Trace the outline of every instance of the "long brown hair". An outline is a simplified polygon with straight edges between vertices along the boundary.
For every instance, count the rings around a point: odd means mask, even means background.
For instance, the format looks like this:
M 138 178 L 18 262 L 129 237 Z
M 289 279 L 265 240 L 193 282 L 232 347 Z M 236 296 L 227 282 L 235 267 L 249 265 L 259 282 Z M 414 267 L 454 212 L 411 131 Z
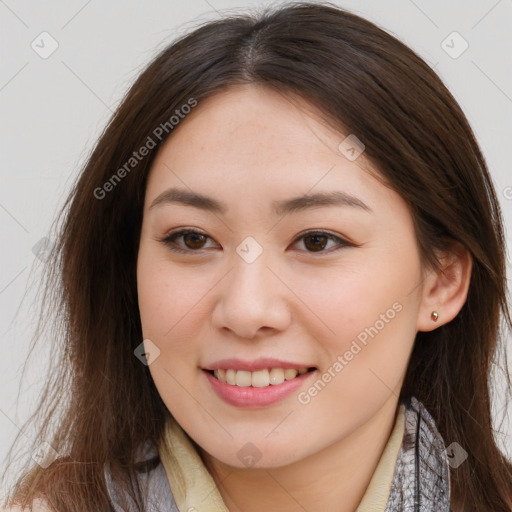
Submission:
M 11 500 L 24 506 L 40 495 L 57 511 L 111 510 L 102 470 L 108 462 L 114 477 L 143 511 L 142 496 L 128 476 L 136 469 L 136 451 L 147 440 L 157 441 L 162 435 L 166 410 L 146 367 L 133 354 L 142 339 L 136 287 L 136 264 L 146 181 L 153 160 L 162 142 L 178 128 L 168 120 L 192 100 L 200 106 L 202 100 L 235 84 L 254 83 L 307 99 L 331 124 L 346 133 L 354 133 L 366 144 L 365 155 L 410 206 L 424 261 L 436 266 L 435 252 L 456 241 L 471 253 L 473 264 L 469 294 L 461 311 L 452 321 L 431 332 L 418 332 L 400 398 L 416 396 L 432 414 L 446 443 L 457 442 L 468 452 L 468 460 L 451 472 L 453 505 L 466 511 L 512 511 L 512 466 L 496 445 L 491 416 L 492 372 L 504 329 L 512 327 L 507 303 L 504 237 L 500 209 L 485 162 L 465 115 L 440 79 L 424 61 L 403 43 L 368 21 L 328 3 L 293 3 L 266 11 L 257 16 L 237 15 L 206 23 L 161 51 L 134 83 L 98 141 L 61 211 L 56 244 L 47 263 L 42 324 L 54 309 L 58 313 L 53 322 L 54 348 L 50 376 L 32 420 L 41 422 L 32 450 L 45 439 L 60 455 L 48 468 L 28 464 L 14 486 Z M 145 157 L 126 165 L 141 146 L 153 146 Z M 505 373 L 510 391 L 510 377 L 505 363 Z

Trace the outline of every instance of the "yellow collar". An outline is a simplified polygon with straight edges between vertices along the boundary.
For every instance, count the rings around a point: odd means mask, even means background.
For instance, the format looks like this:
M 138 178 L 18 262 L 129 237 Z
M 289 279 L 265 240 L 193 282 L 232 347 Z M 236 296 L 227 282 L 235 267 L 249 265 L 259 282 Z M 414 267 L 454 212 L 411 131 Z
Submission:
M 176 504 L 180 512 L 187 512 L 191 510 L 197 512 L 229 512 L 215 483 L 188 436 L 173 418 L 168 414 L 164 435 L 158 449 Z M 368 487 L 356 512 L 381 512 L 385 511 L 392 483 L 396 461 L 403 437 L 404 429 L 404 411 L 405 407 L 402 403 L 399 407 L 394 427 Z

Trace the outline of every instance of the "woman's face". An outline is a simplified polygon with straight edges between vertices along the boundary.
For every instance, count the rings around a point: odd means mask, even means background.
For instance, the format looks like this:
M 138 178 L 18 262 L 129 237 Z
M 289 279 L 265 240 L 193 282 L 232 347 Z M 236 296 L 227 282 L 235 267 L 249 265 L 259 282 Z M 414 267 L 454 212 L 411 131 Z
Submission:
M 280 94 L 258 86 L 249 85 L 233 88 L 199 103 L 161 148 L 153 164 L 147 184 L 137 269 L 139 305 L 150 371 L 159 392 L 168 409 L 192 439 L 214 458 L 230 466 L 243 467 L 251 456 L 257 458 L 259 467 L 276 467 L 301 460 L 339 442 L 371 422 L 384 408 L 395 409 L 418 325 L 422 296 L 422 269 L 411 215 L 402 197 L 371 175 L 362 147 L 343 140 L 347 137 L 326 126 L 303 101 L 300 109 Z

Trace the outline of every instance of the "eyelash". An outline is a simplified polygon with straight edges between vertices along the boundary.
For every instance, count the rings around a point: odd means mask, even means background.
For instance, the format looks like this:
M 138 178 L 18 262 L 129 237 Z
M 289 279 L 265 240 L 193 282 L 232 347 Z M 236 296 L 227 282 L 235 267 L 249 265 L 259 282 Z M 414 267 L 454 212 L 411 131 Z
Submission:
M 335 241 L 340 245 L 333 250 L 309 251 L 304 251 L 308 253 L 316 255 L 329 254 L 336 252 L 346 247 L 354 247 L 354 244 L 329 232 L 320 230 L 313 230 L 301 234 L 294 240 L 293 244 L 304 238 L 312 236 L 324 236 L 331 240 Z M 187 234 L 192 234 L 194 233 L 205 236 L 206 238 L 211 240 L 211 237 L 209 237 L 200 231 L 192 229 L 183 229 L 170 234 L 159 240 L 161 242 L 170 250 L 174 252 L 188 254 L 198 253 L 205 249 L 184 249 L 175 245 L 174 241 L 178 238 Z

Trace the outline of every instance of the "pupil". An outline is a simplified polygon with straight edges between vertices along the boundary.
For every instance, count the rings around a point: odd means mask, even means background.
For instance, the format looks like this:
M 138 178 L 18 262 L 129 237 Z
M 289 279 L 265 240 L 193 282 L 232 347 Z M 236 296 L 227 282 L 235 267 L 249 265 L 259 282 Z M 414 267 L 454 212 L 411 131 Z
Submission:
M 186 245 L 190 248 L 201 248 L 204 243 L 204 235 L 203 235 L 196 233 L 191 233 L 184 235 L 184 240 Z
M 315 251 L 316 250 L 325 248 L 327 241 L 327 237 L 324 235 L 311 235 L 305 238 L 306 246 L 309 250 L 311 248 L 309 243 L 308 245 L 308 240 L 313 240 L 313 245 L 312 249 Z M 315 244 L 320 244 L 321 246 L 320 247 Z

